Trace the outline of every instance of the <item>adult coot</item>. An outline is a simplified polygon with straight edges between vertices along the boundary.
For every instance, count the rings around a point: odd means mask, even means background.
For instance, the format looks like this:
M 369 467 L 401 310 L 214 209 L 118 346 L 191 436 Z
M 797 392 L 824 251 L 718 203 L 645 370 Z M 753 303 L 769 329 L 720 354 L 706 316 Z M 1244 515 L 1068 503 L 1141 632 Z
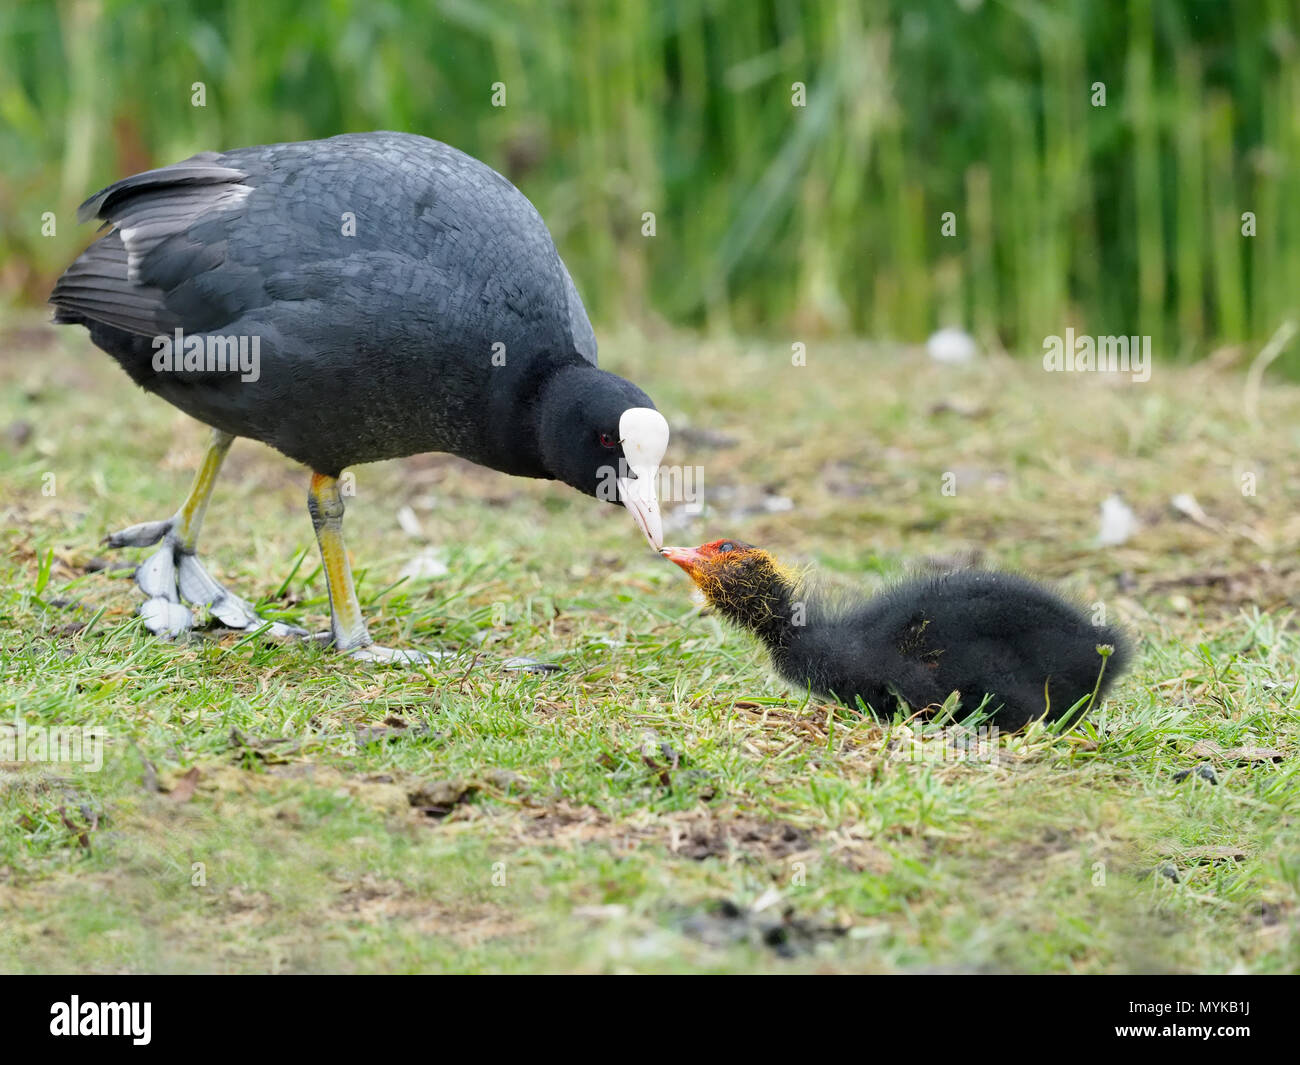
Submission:
M 767 646 L 777 671 L 790 682 L 853 705 L 857 697 L 878 714 L 890 712 L 898 697 L 917 710 L 942 703 L 956 690 L 971 711 L 988 695 L 994 724 L 1006 730 L 1020 729 L 1035 719 L 1082 715 L 1124 669 L 1130 656 L 1127 641 L 1118 628 L 1095 625 L 1076 607 L 1033 581 L 1011 574 L 973 570 L 907 580 L 869 599 L 837 600 L 816 593 L 765 551 L 737 541 L 720 539 L 697 548 L 666 547 L 661 552 L 690 575 L 709 602 L 727 621 L 751 631 Z
M 329 588 L 334 646 L 358 658 L 415 661 L 423 656 L 373 646 L 359 607 L 342 537 L 343 502 L 338 479 L 345 466 L 429 451 L 447 451 L 508 474 L 559 480 L 593 496 L 625 504 L 655 550 L 663 544 L 654 480 L 668 440 L 668 424 L 637 385 L 598 369 L 596 338 L 575 287 L 537 210 L 511 183 L 486 165 L 443 143 L 404 133 L 376 132 L 200 155 L 116 182 L 82 204 L 79 219 L 103 218 L 107 230 L 61 276 L 51 296 L 56 322 L 81 324 L 139 385 L 213 428 L 211 441 L 188 498 L 173 518 L 132 526 L 107 538 L 111 547 L 162 545 L 136 572 L 147 599 L 140 611 L 154 633 L 176 636 L 193 624 L 186 602 L 205 607 L 227 626 L 249 630 L 267 623 L 208 574 L 195 555 L 200 527 L 219 468 L 234 437 L 260 439 L 313 470 L 308 501 Z

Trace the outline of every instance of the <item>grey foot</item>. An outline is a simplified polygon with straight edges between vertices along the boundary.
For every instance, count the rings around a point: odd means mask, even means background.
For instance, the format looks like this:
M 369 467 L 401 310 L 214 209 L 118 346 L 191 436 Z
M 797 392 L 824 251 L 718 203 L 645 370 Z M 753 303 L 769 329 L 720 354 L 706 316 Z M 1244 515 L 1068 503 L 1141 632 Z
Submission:
M 419 651 L 396 649 L 371 644 L 342 652 L 347 656 L 356 660 L 396 666 L 405 665 L 421 665 L 429 663 L 435 657 L 444 657 L 440 652 L 431 654 Z
M 161 547 L 136 568 L 135 581 L 147 598 L 139 610 L 147 628 L 159 637 L 176 638 L 194 626 L 193 615 L 187 604 L 206 609 L 227 628 L 251 632 L 266 627 L 266 634 L 275 637 L 305 636 L 305 630 L 279 622 L 263 620 L 248 602 L 230 592 L 208 574 L 194 554 L 183 550 L 173 533 L 174 519 L 138 524 L 104 538 L 109 547 L 148 546 L 163 541 Z
M 311 638 L 325 644 L 332 644 L 339 649 L 339 653 L 355 660 L 395 666 L 406 665 L 415 666 L 453 659 L 461 657 L 458 651 L 442 650 L 422 651 L 390 648 L 374 644 L 338 648 L 338 643 L 330 632 L 315 635 Z
M 416 666 L 458 657 L 458 652 L 437 650 L 427 652 L 423 651 L 388 648 L 373 643 L 348 647 L 340 647 L 332 631 L 326 630 L 308 635 L 307 639 L 324 647 L 334 647 L 341 655 L 360 661 L 393 666 L 407 665 Z
M 140 523 L 106 536 L 102 542 L 112 548 L 151 546 L 159 541 L 174 527 L 175 518 L 159 521 Z

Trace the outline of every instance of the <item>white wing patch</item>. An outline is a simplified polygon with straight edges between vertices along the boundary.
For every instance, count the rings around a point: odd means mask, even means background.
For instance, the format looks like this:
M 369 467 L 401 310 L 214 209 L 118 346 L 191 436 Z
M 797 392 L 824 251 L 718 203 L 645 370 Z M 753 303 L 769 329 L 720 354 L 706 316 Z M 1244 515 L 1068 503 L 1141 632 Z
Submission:
M 184 231 L 201 217 L 240 207 L 253 191 L 250 186 L 232 183 L 220 185 L 180 186 L 161 192 L 151 193 L 140 209 L 128 211 L 130 224 L 117 227 L 127 254 L 127 279 L 132 282 L 140 282 L 140 262 L 158 245 L 172 236 Z

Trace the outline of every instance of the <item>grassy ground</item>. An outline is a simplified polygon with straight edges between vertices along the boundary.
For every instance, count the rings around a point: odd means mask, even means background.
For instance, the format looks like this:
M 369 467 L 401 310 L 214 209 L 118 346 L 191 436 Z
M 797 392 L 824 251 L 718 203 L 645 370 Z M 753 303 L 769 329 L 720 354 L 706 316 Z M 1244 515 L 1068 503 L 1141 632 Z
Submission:
M 376 670 L 312 648 L 208 630 L 177 646 L 156 642 L 140 628 L 128 563 L 97 545 L 105 531 L 172 513 L 184 494 L 204 436 L 197 425 L 136 389 L 78 333 L 10 322 L 0 354 L 0 722 L 103 726 L 109 738 L 102 772 L 56 763 L 0 764 L 0 966 L 16 971 L 787 970 L 1284 971 L 1297 969 L 1300 830 L 1296 817 L 1300 499 L 1300 388 L 1266 388 L 1256 422 L 1245 417 L 1239 371 L 1157 369 L 1149 385 L 1117 384 L 994 359 L 966 371 L 933 366 L 915 352 L 812 346 L 806 367 L 791 366 L 789 345 L 606 337 L 606 362 L 645 385 L 678 428 L 667 462 L 702 467 L 705 514 L 670 508 L 670 542 L 738 536 L 867 587 L 926 559 L 972 559 L 1047 576 L 1129 626 L 1141 641 L 1136 666 L 1090 723 L 1067 735 L 1001 737 L 991 755 L 957 760 L 952 732 L 865 720 L 782 688 L 748 640 L 696 611 L 681 572 L 647 552 L 625 513 L 553 485 L 511 480 L 438 455 L 360 469 L 346 524 L 372 628 L 380 642 L 464 652 L 424 670 Z M 215 574 L 275 615 L 321 629 L 328 611 L 305 506 L 305 473 L 260 444 L 236 443 L 210 512 L 202 553 Z M 1095 547 L 1099 503 L 1121 490 L 1144 524 L 1121 548 Z M 399 581 L 405 564 L 432 547 L 449 572 Z M 560 666 L 549 675 L 506 671 L 517 654 Z M 1191 518 L 1169 506 L 1174 495 L 1192 492 L 1204 513 Z

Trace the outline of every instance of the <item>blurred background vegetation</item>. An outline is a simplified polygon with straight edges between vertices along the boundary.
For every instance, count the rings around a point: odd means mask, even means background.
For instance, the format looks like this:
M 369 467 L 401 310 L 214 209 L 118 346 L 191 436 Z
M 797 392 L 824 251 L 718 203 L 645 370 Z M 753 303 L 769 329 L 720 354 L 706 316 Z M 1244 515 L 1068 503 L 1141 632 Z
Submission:
M 0 301 L 40 304 L 60 270 L 91 235 L 72 215 L 80 200 L 113 179 L 202 150 L 379 128 L 415 131 L 456 145 L 503 171 L 535 202 L 550 226 L 598 324 L 624 320 L 802 337 L 848 333 L 915 342 L 939 326 L 960 325 L 989 346 L 1041 353 L 1043 337 L 1072 325 L 1082 333 L 1153 335 L 1156 358 L 1187 358 L 1269 337 L 1300 305 L 1300 44 L 1295 0 L 585 0 L 539 4 L 523 0 L 176 0 L 167 4 L 118 0 L 8 1 L 0 12 Z M 206 84 L 206 107 L 191 105 L 193 82 Z M 57 235 L 42 236 L 44 211 L 56 212 Z M 505 83 L 506 107 L 492 106 L 495 82 Z M 644 212 L 654 212 L 655 236 L 643 236 Z M 1254 213 L 1254 236 L 1243 235 L 1243 212 Z M 955 235 L 941 232 L 947 211 L 955 214 Z M 1294 351 L 1282 361 L 1300 375 Z

